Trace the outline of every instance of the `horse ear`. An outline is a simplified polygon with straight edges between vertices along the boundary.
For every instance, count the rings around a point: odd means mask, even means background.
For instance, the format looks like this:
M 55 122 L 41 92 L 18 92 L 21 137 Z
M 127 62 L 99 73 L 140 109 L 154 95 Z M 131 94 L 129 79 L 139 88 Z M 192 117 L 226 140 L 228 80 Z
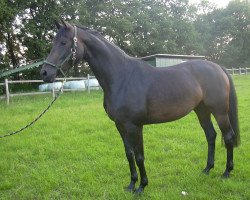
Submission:
M 57 28 L 58 29 L 59 29 L 63 26 L 56 20 L 55 19 L 55 24 Z
M 67 22 L 62 19 L 60 19 L 62 23 L 62 24 L 66 29 L 69 28 L 69 24 Z

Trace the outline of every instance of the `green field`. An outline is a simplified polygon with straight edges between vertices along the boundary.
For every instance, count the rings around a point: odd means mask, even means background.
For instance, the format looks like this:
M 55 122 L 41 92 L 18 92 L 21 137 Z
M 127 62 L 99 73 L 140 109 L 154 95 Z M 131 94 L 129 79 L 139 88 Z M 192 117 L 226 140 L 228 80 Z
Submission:
M 221 144 L 221 137 L 217 127 L 218 134 L 216 148 L 215 169 L 211 170 L 209 177 L 201 173 L 206 164 L 207 148 L 205 137 L 193 112 L 184 118 L 175 122 L 156 125 L 144 126 L 145 163 L 149 180 L 149 184 L 143 195 L 135 197 L 132 193 L 124 192 L 123 187 L 129 183 L 130 179 L 129 169 L 121 139 L 112 121 L 107 117 L 102 106 L 102 92 L 95 91 L 90 94 L 86 92 L 70 93 L 63 94 L 47 114 L 31 128 L 20 134 L 0 140 L 0 199 L 95 199 L 171 199 L 250 199 L 250 125 L 248 117 L 250 116 L 250 76 L 234 76 L 239 103 L 239 116 L 241 132 L 241 146 L 235 150 L 235 169 L 228 180 L 222 179 L 221 176 L 224 171 L 226 162 L 226 150 Z M 0 135 L 19 128 L 29 122 L 41 112 L 51 100 L 51 96 L 37 96 L 33 97 L 13 97 L 9 106 L 1 99 L 0 103 Z M 181 195 L 182 191 L 188 192 L 186 196 Z

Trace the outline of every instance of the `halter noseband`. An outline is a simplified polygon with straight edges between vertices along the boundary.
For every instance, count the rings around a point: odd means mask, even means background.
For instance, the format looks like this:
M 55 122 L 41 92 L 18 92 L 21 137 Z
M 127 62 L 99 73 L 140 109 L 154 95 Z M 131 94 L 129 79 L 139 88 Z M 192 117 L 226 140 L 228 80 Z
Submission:
M 74 32 L 73 45 L 70 52 L 66 58 L 59 64 L 57 65 L 46 60 L 45 59 L 44 63 L 56 68 L 57 69 L 61 72 L 64 77 L 66 77 L 66 76 L 61 67 L 62 67 L 63 64 L 69 60 L 72 55 L 73 67 L 76 59 L 77 38 L 77 28 L 74 24 Z

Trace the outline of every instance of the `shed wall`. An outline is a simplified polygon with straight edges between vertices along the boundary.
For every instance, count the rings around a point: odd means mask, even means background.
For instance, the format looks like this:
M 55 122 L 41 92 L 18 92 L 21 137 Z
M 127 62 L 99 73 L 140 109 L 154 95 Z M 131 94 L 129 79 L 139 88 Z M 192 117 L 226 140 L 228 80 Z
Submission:
M 182 59 L 178 58 L 166 58 L 168 59 L 164 58 L 156 58 L 156 65 L 154 66 L 159 67 L 166 67 L 178 64 L 184 62 L 186 62 Z

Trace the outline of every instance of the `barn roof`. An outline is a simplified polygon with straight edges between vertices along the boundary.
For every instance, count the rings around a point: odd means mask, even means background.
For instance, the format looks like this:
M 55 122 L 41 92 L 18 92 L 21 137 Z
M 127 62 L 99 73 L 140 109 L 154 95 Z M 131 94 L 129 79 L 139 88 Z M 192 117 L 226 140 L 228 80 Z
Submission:
M 184 55 L 168 54 L 153 54 L 155 55 L 144 56 L 146 57 L 141 57 L 141 59 L 146 60 L 144 61 L 150 60 L 154 58 L 173 58 L 188 59 L 204 59 L 205 57 L 206 56 L 190 55 Z

